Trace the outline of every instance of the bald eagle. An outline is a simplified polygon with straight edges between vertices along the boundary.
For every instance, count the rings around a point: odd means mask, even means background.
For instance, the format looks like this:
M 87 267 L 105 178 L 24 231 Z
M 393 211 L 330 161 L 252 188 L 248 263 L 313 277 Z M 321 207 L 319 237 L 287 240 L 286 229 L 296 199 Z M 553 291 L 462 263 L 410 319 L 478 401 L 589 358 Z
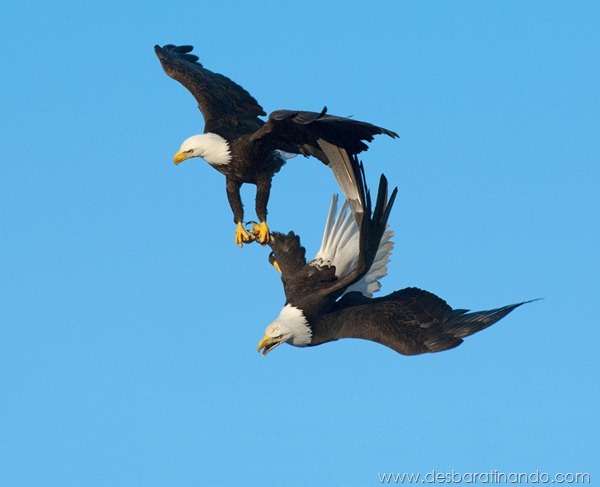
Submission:
M 244 229 L 243 222 L 244 213 L 239 188 L 245 183 L 256 184 L 256 214 L 260 221 L 260 231 L 256 237 L 263 245 L 268 242 L 270 233 L 266 222 L 268 201 L 273 177 L 285 163 L 286 159 L 295 155 L 314 156 L 332 169 L 343 191 L 347 174 L 346 170 L 328 159 L 322 148 L 323 141 L 344 149 L 351 154 L 357 154 L 367 149 L 366 143 L 373 140 L 374 135 L 385 134 L 394 138 L 399 137 L 396 133 L 368 123 L 326 114 L 326 108 L 319 112 L 288 110 L 273 111 L 266 122 L 258 117 L 267 115 L 256 100 L 243 88 L 228 78 L 204 68 L 196 55 L 190 54 L 193 46 L 155 45 L 155 51 L 165 72 L 186 87 L 196 99 L 205 121 L 204 133 L 187 138 L 173 158 L 176 164 L 192 157 L 201 157 L 226 177 L 226 192 L 236 223 L 235 242 L 240 246 L 255 239 Z
M 385 227 L 397 193 L 396 187 L 388 200 L 388 184 L 385 175 L 381 176 L 375 208 L 372 210 L 370 196 L 364 181 L 364 169 L 353 155 L 353 166 L 361 172 L 356 177 L 360 205 L 352 212 L 346 202 L 337 213 L 337 196 L 333 198 L 326 224 L 321 248 L 314 260 L 307 263 L 299 237 L 292 232 L 285 234 L 274 232 L 269 244 L 272 250 L 270 260 L 280 271 L 286 297 L 286 302 L 278 317 L 267 327 L 264 336 L 258 345 L 258 351 L 265 355 L 280 344 L 287 343 L 297 347 L 314 346 L 344 338 L 359 338 L 383 344 L 401 354 L 410 355 L 444 351 L 460 345 L 464 338 L 489 327 L 525 302 L 518 303 L 487 311 L 472 312 L 462 309 L 453 309 L 443 300 L 430 292 L 415 288 L 406 288 L 383 297 L 373 298 L 372 294 L 380 289 L 379 279 L 385 276 L 392 246 L 392 232 Z

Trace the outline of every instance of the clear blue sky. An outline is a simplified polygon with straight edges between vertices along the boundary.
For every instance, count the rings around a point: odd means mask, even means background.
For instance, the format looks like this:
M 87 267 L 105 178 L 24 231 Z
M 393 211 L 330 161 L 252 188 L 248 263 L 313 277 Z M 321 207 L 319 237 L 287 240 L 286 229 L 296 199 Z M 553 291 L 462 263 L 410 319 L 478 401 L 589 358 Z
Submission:
M 600 7 L 597 2 L 536 1 L 478 2 L 294 2 L 106 2 L 16 2 L 1 8 L 0 211 L 0 486 L 217 485 L 379 485 L 377 473 L 447 471 L 590 472 L 597 481 L 600 452 L 598 325 L 600 222 Z M 257 245 L 237 249 L 222 176 L 197 158 L 175 167 L 171 158 L 184 139 L 204 129 L 192 95 L 163 72 L 152 48 L 156 43 L 192 43 L 205 66 L 230 77 L 249 90 L 268 112 L 281 108 L 321 110 L 372 122 L 399 132 L 400 140 L 378 138 L 363 158 L 372 187 L 382 171 L 400 191 L 391 219 L 396 245 L 383 293 L 415 285 L 436 293 L 458 308 L 486 309 L 542 296 L 452 351 L 407 358 L 375 343 L 347 340 L 305 350 L 282 346 L 263 359 L 255 346 L 284 303 L 281 282 L 267 262 L 268 250 Z M 295 158 L 275 177 L 269 223 L 274 230 L 299 232 L 310 256 L 317 252 L 331 194 L 337 189 L 333 175 L 316 160 Z M 254 186 L 243 192 L 251 217 Z

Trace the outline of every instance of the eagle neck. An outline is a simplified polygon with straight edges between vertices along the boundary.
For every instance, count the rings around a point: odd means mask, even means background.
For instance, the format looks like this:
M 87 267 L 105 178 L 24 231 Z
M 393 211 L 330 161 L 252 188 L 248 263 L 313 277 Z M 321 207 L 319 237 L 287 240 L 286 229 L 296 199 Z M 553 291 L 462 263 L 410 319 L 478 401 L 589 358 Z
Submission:
M 228 165 L 231 162 L 232 156 L 229 142 L 223 137 L 215 133 L 209 132 L 199 136 L 200 142 L 200 147 L 199 151 L 202 158 L 211 165 L 216 167 Z

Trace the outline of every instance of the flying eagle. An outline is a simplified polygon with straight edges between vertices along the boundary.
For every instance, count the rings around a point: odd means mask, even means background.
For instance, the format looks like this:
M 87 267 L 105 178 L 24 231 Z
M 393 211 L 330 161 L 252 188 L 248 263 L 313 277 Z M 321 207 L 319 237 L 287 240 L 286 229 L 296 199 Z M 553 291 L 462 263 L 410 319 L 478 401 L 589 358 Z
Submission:
M 256 237 L 263 244 L 268 243 L 270 233 L 266 222 L 268 201 L 273 177 L 285 163 L 286 159 L 295 155 L 314 156 L 332 169 L 344 192 L 346 173 L 345 167 L 339 167 L 325 155 L 322 146 L 323 141 L 344 149 L 351 154 L 357 154 L 367 149 L 366 143 L 373 140 L 374 135 L 385 134 L 394 138 L 399 137 L 396 133 L 368 123 L 326 114 L 326 108 L 319 112 L 288 110 L 273 111 L 266 122 L 258 117 L 267 115 L 256 100 L 243 88 L 228 78 L 204 68 L 196 55 L 190 54 L 193 46 L 155 45 L 155 51 L 166 73 L 187 88 L 195 98 L 205 121 L 204 133 L 187 138 L 173 158 L 176 164 L 192 157 L 201 157 L 226 177 L 226 190 L 236 226 L 235 241 L 238 245 L 255 240 L 243 227 L 243 207 L 239 189 L 244 182 L 257 185 L 256 202 L 256 214 L 260 221 L 260 231 Z
M 279 315 L 266 329 L 265 335 L 258 345 L 258 351 L 265 355 L 280 344 L 286 343 L 299 347 L 314 346 L 344 338 L 358 338 L 377 342 L 405 355 L 412 355 L 444 351 L 460 345 L 464 338 L 489 327 L 525 302 L 515 304 L 487 311 L 472 312 L 462 309 L 452 309 L 444 300 L 429 292 L 415 288 L 407 288 L 382 297 L 372 298 L 372 294 L 380 288 L 379 279 L 387 274 L 386 266 L 392 247 L 392 232 L 385 227 L 397 192 L 397 187 L 388 199 L 388 185 L 385 176 L 381 176 L 375 208 L 372 211 L 370 196 L 364 181 L 364 170 L 353 155 L 353 164 L 361 172 L 356 178 L 361 207 L 351 213 L 346 202 L 337 214 L 337 196 L 333 198 L 326 224 L 321 248 L 315 259 L 307 263 L 299 237 L 292 232 L 286 235 L 274 232 L 269 243 L 272 250 L 270 260 L 280 271 L 286 297 L 286 303 Z

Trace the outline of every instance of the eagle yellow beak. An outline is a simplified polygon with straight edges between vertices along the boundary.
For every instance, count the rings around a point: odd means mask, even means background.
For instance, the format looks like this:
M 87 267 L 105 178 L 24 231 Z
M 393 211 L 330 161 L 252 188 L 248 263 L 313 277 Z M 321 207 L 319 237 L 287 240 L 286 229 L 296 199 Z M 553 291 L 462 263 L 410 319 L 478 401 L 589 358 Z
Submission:
M 269 256 L 269 261 L 274 268 L 281 274 L 282 272 L 280 267 L 277 261 L 273 252 L 271 252 L 271 253 Z
M 265 356 L 273 349 L 283 342 L 265 335 L 258 344 L 257 348 L 258 352 Z
M 174 156 L 173 160 L 175 164 L 178 164 L 187 159 L 191 157 L 191 153 L 186 153 L 179 151 L 178 151 Z

